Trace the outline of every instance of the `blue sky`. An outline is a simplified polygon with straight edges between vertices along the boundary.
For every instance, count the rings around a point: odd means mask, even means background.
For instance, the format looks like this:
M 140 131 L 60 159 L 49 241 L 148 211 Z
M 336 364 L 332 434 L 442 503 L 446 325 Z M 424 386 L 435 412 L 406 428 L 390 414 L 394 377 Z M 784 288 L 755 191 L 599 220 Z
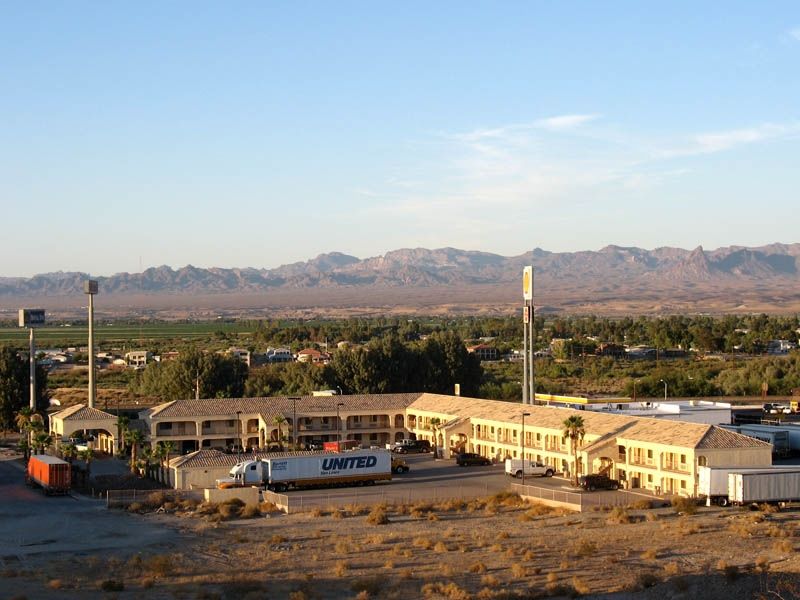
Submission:
M 25 276 L 57 270 L 78 270 L 100 275 L 158 265 L 272 267 L 336 250 L 364 258 L 402 247 L 455 247 L 515 255 L 537 247 L 555 251 L 598 249 L 605 245 L 704 247 L 798 242 L 796 211 L 800 174 L 800 6 L 795 2 L 671 2 L 658 7 L 639 2 L 344 2 L 166 3 L 32 2 L 0 5 L 0 220 L 0 276 Z

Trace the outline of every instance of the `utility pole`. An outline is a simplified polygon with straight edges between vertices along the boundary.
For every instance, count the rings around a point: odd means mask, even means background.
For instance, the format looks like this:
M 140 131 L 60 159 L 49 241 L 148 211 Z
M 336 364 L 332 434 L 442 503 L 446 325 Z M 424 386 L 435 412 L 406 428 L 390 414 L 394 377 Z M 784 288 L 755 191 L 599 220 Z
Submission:
M 533 311 L 533 266 L 526 266 L 523 270 L 523 297 L 524 301 L 523 318 L 523 404 L 534 404 L 535 400 L 535 395 L 533 383 L 534 370 L 533 369 L 533 331 L 532 327 Z
M 29 327 L 29 380 L 30 390 L 29 407 L 34 413 L 36 410 L 36 349 L 34 328 L 45 323 L 45 311 L 42 309 L 19 309 L 19 327 Z
M 93 408 L 95 403 L 96 397 L 95 364 L 94 337 L 94 310 L 93 299 L 94 295 L 98 293 L 98 282 L 94 280 L 88 280 L 84 282 L 84 293 L 89 296 L 88 315 L 88 343 L 89 365 L 89 390 L 88 407 Z

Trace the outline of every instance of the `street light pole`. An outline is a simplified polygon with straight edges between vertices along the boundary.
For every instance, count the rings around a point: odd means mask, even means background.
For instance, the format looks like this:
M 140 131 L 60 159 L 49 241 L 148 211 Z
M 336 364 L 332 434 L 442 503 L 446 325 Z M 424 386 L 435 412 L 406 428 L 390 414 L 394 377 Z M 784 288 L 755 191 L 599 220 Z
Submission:
M 237 452 L 237 462 L 241 462 L 242 439 L 241 416 L 241 411 L 236 411 L 237 421 L 237 433 L 238 437 Z
M 659 381 L 664 384 L 664 400 L 667 401 L 667 395 L 668 385 L 666 381 L 662 379 Z
M 297 451 L 297 418 L 296 403 L 298 399 L 297 397 L 291 397 L 292 402 L 293 406 L 292 429 L 292 447 L 293 451 Z
M 525 417 L 531 415 L 527 411 L 521 414 L 522 420 L 522 430 L 521 434 L 522 454 L 522 486 L 525 487 L 525 423 Z

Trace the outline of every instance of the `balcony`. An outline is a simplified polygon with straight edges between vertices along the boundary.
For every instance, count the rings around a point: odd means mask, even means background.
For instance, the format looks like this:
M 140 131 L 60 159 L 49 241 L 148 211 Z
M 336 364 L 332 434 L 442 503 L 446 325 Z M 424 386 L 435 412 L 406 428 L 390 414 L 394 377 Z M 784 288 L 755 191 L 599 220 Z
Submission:
M 666 461 L 662 469 L 674 472 L 688 474 L 689 472 L 689 468 L 688 463 L 683 463 L 670 461 Z
M 195 427 L 173 427 L 168 429 L 160 428 L 157 429 L 156 434 L 157 437 L 196 436 L 197 436 Z
M 236 427 L 218 426 L 215 427 L 202 427 L 202 435 L 238 435 L 239 431 Z

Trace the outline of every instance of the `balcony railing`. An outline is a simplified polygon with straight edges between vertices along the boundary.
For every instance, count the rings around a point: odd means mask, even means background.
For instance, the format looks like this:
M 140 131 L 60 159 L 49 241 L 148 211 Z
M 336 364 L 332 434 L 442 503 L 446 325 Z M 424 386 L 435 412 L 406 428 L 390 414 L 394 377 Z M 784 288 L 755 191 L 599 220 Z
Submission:
M 681 473 L 689 473 L 689 468 L 688 463 L 684 463 L 668 461 L 664 465 L 662 469 Z
M 179 429 L 175 428 L 171 428 L 173 429 L 157 430 L 156 435 L 158 437 L 165 437 L 188 436 L 197 436 L 195 428 L 181 428 Z

